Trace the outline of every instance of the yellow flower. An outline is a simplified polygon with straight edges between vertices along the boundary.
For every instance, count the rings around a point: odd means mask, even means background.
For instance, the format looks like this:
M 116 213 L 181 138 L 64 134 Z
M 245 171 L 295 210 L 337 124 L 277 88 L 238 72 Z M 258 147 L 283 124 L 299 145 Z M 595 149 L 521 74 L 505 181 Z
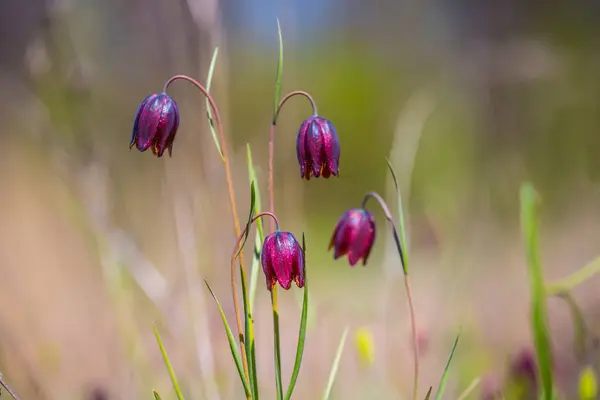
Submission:
M 372 366 L 374 362 L 375 352 L 373 336 L 370 330 L 365 327 L 360 327 L 355 332 L 355 344 L 357 352 L 359 356 L 360 361 L 363 365 L 368 367 Z

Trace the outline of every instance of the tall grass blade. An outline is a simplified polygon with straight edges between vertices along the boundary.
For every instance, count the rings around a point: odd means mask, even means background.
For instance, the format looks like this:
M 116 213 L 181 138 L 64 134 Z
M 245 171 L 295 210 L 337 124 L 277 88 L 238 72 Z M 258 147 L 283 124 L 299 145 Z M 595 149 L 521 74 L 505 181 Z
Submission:
M 249 309 L 251 313 L 253 312 L 257 285 L 260 268 L 260 259 L 262 246 L 264 239 L 264 234 L 262 220 L 259 219 L 255 222 L 257 230 L 257 234 L 255 240 L 253 255 L 252 266 L 250 275 L 249 296 L 249 303 L 250 301 Z M 247 159 L 249 178 L 250 182 L 255 182 L 255 198 L 254 215 L 261 213 L 261 199 L 259 185 L 253 162 L 250 145 L 248 143 L 246 148 L 247 152 Z
M 173 386 L 177 396 L 178 400 L 184 400 L 184 397 L 179 386 L 176 376 L 169 359 L 166 351 L 164 347 L 159 333 L 155 324 L 153 327 L 156 339 L 163 357 L 164 362 L 166 366 L 172 382 Z
M 444 370 L 438 388 L 436 395 L 435 400 L 441 400 L 443 396 L 449 374 L 450 366 L 461 334 L 460 330 L 456 337 L 451 350 Z
M 400 239 L 403 252 L 402 253 L 402 261 L 403 271 L 406 276 L 408 273 L 408 254 L 407 239 L 406 228 L 403 209 L 403 205 L 401 193 L 399 183 L 397 179 L 397 176 L 392 165 L 390 161 L 386 158 L 387 165 L 392 175 L 395 187 L 397 193 L 397 197 L 399 217 L 399 223 Z
M 256 368 L 255 347 L 254 329 L 252 315 L 249 309 L 247 287 L 244 273 L 240 269 L 241 281 L 244 307 L 245 325 L 245 341 L 244 341 L 246 353 L 249 361 L 248 362 L 250 382 L 253 400 L 258 400 L 258 381 Z
M 324 400 L 328 400 L 330 396 L 337 373 L 339 366 L 345 343 L 349 329 L 350 328 L 346 327 L 343 333 L 339 344 L 337 350 L 331 369 L 327 385 L 322 398 Z
M 521 216 L 521 226 L 525 247 L 529 280 L 530 284 L 531 324 L 537 360 L 537 365 L 541 382 L 539 396 L 545 400 L 552 400 L 554 395 L 551 346 L 547 318 L 546 294 L 540 257 L 539 240 L 539 222 L 538 209 L 539 197 L 531 183 L 523 183 L 520 192 Z
M 458 400 L 465 400 L 481 382 L 481 378 L 480 377 L 476 377 L 471 383 L 462 393 L 457 399 Z
M 237 258 L 242 251 L 249 235 L 251 223 L 254 216 L 254 211 L 256 198 L 255 185 L 254 180 L 251 183 L 251 192 L 250 209 L 243 240 L 240 245 L 238 250 L 235 256 Z
M 218 307 L 220 314 L 222 320 L 225 328 L 227 337 L 232 355 L 241 381 L 243 385 L 245 393 L 247 397 L 251 396 L 251 392 L 249 383 L 246 378 L 243 368 L 242 364 L 241 355 L 237 346 L 235 338 L 227 321 L 226 317 L 224 313 L 221 305 L 207 281 L 205 283 L 211 295 L 215 301 Z
M 206 99 L 207 119 L 208 117 L 209 126 L 216 148 L 219 153 L 222 160 L 224 160 L 224 156 L 222 151 L 220 142 L 215 127 L 215 122 L 213 116 L 211 107 L 208 99 Z M 218 47 L 215 47 L 209 68 L 207 76 L 206 87 L 207 92 L 211 93 L 210 92 L 211 85 L 219 50 Z
M 273 318 L 273 323 L 274 335 L 273 339 L 274 343 L 274 357 L 275 375 L 276 381 L 277 399 L 279 400 L 283 400 L 283 387 L 282 383 L 281 362 L 281 354 L 280 337 L 279 320 L 277 292 L 277 286 L 274 286 L 271 291 L 271 295 Z
M 155 400 L 162 400 L 159 394 L 159 393 L 154 390 L 153 389 L 153 393 Z
M 309 300 L 308 291 L 308 283 L 307 274 L 305 268 L 305 282 L 303 298 L 303 303 L 301 315 L 301 322 L 300 324 L 298 341 L 294 366 L 292 374 L 285 398 L 286 400 L 290 399 L 294 389 L 300 369 L 302 360 L 304 347 L 305 343 L 308 314 L 308 298 Z M 306 266 L 306 251 L 305 236 L 303 232 L 302 237 L 302 247 L 304 255 L 305 264 Z
M 573 347 L 574 345 L 574 353 L 578 360 L 583 360 L 586 354 L 586 346 L 588 338 L 588 330 L 583 313 L 572 294 L 569 292 L 561 292 L 558 297 L 565 301 L 569 309 L 571 315 L 574 332 Z
M 432 392 L 432 386 L 430 386 L 425 398 L 425 400 L 429 400 Z
M 282 84 L 283 62 L 283 41 L 281 27 L 279 19 L 277 19 L 278 36 L 279 44 L 279 54 L 276 79 L 274 100 L 274 104 L 273 125 L 277 120 L 279 109 L 279 103 L 281 98 Z

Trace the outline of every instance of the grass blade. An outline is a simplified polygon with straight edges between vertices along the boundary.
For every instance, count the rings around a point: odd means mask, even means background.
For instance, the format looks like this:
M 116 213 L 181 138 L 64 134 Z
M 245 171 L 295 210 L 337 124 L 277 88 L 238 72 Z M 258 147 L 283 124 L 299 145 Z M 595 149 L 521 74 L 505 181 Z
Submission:
M 426 395 L 425 400 L 429 400 L 432 392 L 432 388 L 431 385 Z
M 399 183 L 397 179 L 397 176 L 392 165 L 390 161 L 386 158 L 387 164 L 392 176 L 397 194 L 398 207 L 399 217 L 399 223 L 400 239 L 403 252 L 402 255 L 402 263 L 404 274 L 407 275 L 408 271 L 408 254 L 407 239 L 405 222 L 403 208 L 402 198 Z
M 162 400 L 159 394 L 154 390 L 153 389 L 153 393 L 155 400 Z
M 283 60 L 283 42 L 281 26 L 278 18 L 277 21 L 278 34 L 279 46 L 279 56 L 278 61 L 276 81 L 275 86 L 274 104 L 273 125 L 277 121 L 279 104 L 281 96 L 282 86 Z
M 264 238 L 264 234 L 262 220 L 258 219 L 255 223 L 257 230 L 257 234 L 255 240 L 253 255 L 252 266 L 250 275 L 249 296 L 249 309 L 252 314 L 254 307 L 254 302 L 256 295 L 256 290 L 260 268 L 260 255 Z M 250 182 L 255 182 L 255 195 L 254 216 L 261 212 L 261 199 L 259 186 L 256 173 L 253 162 L 251 150 L 248 143 L 246 148 L 247 152 L 247 159 L 249 178 Z
M 248 360 L 250 383 L 252 393 L 252 397 L 254 400 L 258 400 L 258 383 L 256 367 L 254 331 L 252 315 L 249 309 L 247 287 L 244 273 L 240 269 L 241 281 L 244 304 L 245 326 L 245 347 Z
M 575 356 L 579 360 L 583 360 L 583 358 L 586 354 L 586 347 L 588 336 L 588 331 L 583 312 L 570 292 L 562 292 L 557 296 L 560 298 L 566 303 L 569 308 L 572 320 L 574 335 L 573 343 Z
M 277 286 L 273 286 L 271 293 L 272 309 L 273 314 L 274 344 L 274 360 L 275 372 L 277 395 L 278 400 L 283 400 L 283 395 L 281 367 L 280 333 L 279 324 L 279 320 L 277 292 Z
M 441 400 L 445 390 L 445 388 L 449 374 L 450 367 L 461 333 L 460 330 L 455 339 L 444 370 L 438 388 L 436 395 L 435 400 Z
M 207 281 L 205 281 L 207 287 L 211 295 L 215 301 L 218 307 L 226 332 L 227 337 L 232 355 L 239 375 L 243 385 L 245 393 L 247 397 L 251 396 L 250 386 L 245 376 L 242 364 L 241 356 L 238 348 L 237 347 L 236 340 L 227 321 L 226 317 L 224 313 L 221 305 L 211 288 Z
M 184 397 L 179 386 L 176 376 L 164 347 L 159 333 L 155 324 L 153 328 L 154 330 L 155 336 L 161 352 L 164 362 L 166 366 L 172 382 L 173 386 L 177 396 L 178 400 L 184 400 Z
M 539 197 L 532 185 L 525 182 L 521 187 L 520 193 L 521 213 L 521 228 L 524 241 L 527 260 L 527 266 L 530 285 L 531 322 L 541 385 L 540 386 L 540 398 L 547 400 L 553 400 L 553 378 L 551 349 L 547 318 L 546 294 L 540 257 L 539 242 L 539 224 L 538 209 Z
M 224 161 L 224 156 L 222 151 L 220 142 L 215 128 L 215 124 L 212 113 L 212 109 L 208 99 L 205 100 L 206 103 L 207 115 L 210 131 L 214 141 L 216 148 L 219 153 L 222 160 Z M 211 93 L 210 92 L 211 85 L 217 58 L 219 50 L 218 47 L 215 47 L 209 68 L 207 76 L 206 87 L 207 92 Z
M 300 369 L 302 360 L 304 347 L 305 343 L 308 312 L 308 283 L 306 269 L 305 272 L 305 282 L 303 298 L 303 303 L 301 315 L 301 320 L 295 361 L 293 370 L 289 385 L 286 394 L 285 399 L 288 400 L 290 399 L 294 389 Z M 302 239 L 302 247 L 304 255 L 305 265 L 306 263 L 306 251 L 305 236 L 303 232 Z
M 471 383 L 462 393 L 457 399 L 458 400 L 465 400 L 473 391 L 479 384 L 481 382 L 481 378 L 480 377 L 476 377 Z
M 337 350 L 336 355 L 334 359 L 329 377 L 326 388 L 323 395 L 323 400 L 328 400 L 330 396 L 337 373 L 339 366 L 349 328 L 347 326 L 343 333 L 339 344 Z
M 546 291 L 548 295 L 555 295 L 572 290 L 576 287 L 584 283 L 597 274 L 600 273 L 600 256 L 588 264 L 568 276 L 553 283 L 548 284 L 546 287 Z
M 240 255 L 246 243 L 250 230 L 250 226 L 252 222 L 254 215 L 254 211 L 256 198 L 255 185 L 254 180 L 251 183 L 251 194 L 250 207 L 249 216 L 247 222 L 243 241 L 240 245 L 235 257 L 236 259 Z

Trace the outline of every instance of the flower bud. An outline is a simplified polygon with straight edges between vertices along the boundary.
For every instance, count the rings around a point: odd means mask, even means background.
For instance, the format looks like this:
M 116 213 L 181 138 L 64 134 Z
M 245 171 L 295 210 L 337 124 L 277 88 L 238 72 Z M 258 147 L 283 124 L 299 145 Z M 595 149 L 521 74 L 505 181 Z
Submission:
M 297 155 L 301 170 L 301 177 L 309 180 L 311 175 L 317 178 L 322 175 L 325 178 L 338 175 L 340 152 L 340 143 L 335 128 L 329 120 L 316 116 L 304 120 L 298 132 L 296 143 Z
M 336 226 L 330 242 L 329 249 L 334 248 L 334 260 L 348 254 L 349 263 L 353 267 L 362 257 L 365 266 L 376 237 L 376 229 L 375 220 L 371 213 L 367 210 L 362 208 L 357 209 L 350 209 L 343 214 Z
M 291 282 L 295 281 L 297 286 L 301 289 L 304 285 L 304 274 L 305 268 L 304 255 L 301 246 L 292 233 L 276 231 L 265 238 L 262 249 L 261 258 L 261 262 L 266 279 L 267 288 L 271 291 L 277 281 L 283 289 L 288 290 L 291 286 Z
M 141 104 L 136 114 L 133 127 L 133 131 L 130 143 L 130 149 L 135 145 L 139 151 L 143 152 L 150 148 L 156 157 L 161 157 L 165 149 L 167 149 L 171 157 L 173 144 L 179 123 L 179 112 L 178 107 L 175 101 L 165 93 L 153 94 L 146 97 Z

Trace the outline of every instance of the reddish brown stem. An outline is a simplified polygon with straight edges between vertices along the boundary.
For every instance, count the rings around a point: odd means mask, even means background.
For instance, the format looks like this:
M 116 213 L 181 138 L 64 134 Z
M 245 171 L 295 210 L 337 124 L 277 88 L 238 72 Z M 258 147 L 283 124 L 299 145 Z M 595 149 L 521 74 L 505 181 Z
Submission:
M 313 111 L 313 117 L 318 115 L 315 101 L 306 91 L 293 91 L 284 96 L 280 101 L 270 127 L 269 150 L 269 176 L 268 181 L 269 203 L 269 209 L 271 213 L 275 213 L 274 206 L 274 145 L 275 129 L 280 111 L 287 100 L 295 96 L 305 96 L 311 104 Z M 271 221 L 270 230 L 273 231 L 274 229 L 273 221 Z
M 14 400 L 20 400 L 20 398 L 10 387 L 4 380 L 1 373 L 0 374 L 0 384 L 9 394 Z
M 419 348 L 416 325 L 416 319 L 410 282 L 404 254 L 401 244 L 401 242 L 390 211 L 386 203 L 378 193 L 370 192 L 365 195 L 361 206 L 364 209 L 369 198 L 375 199 L 379 204 L 384 212 L 385 216 L 392 231 L 397 250 L 399 254 L 404 275 L 404 280 L 411 324 L 411 333 L 413 345 L 413 352 L 414 356 L 413 360 L 414 364 L 413 395 L 413 399 L 417 400 L 418 390 L 419 362 Z
M 233 217 L 236 236 L 240 236 L 240 227 L 235 198 L 235 192 L 231 173 L 230 162 L 223 127 L 218 109 L 214 100 L 210 94 L 204 86 L 194 79 L 185 75 L 175 75 L 168 80 L 164 85 L 163 92 L 166 92 L 169 86 L 176 80 L 184 80 L 192 84 L 201 91 L 208 101 L 212 109 L 215 118 L 222 154 L 222 159 L 224 164 L 231 208 Z M 237 297 L 235 272 L 232 268 L 231 275 L 231 284 L 233 300 L 236 317 L 236 322 L 239 336 L 243 334 L 240 313 L 240 309 Z M 241 351 L 244 364 L 244 369 L 247 380 L 249 377 L 247 362 L 247 357 L 244 346 L 241 346 Z M 246 277 L 243 255 L 240 253 L 240 266 L 242 274 Z

